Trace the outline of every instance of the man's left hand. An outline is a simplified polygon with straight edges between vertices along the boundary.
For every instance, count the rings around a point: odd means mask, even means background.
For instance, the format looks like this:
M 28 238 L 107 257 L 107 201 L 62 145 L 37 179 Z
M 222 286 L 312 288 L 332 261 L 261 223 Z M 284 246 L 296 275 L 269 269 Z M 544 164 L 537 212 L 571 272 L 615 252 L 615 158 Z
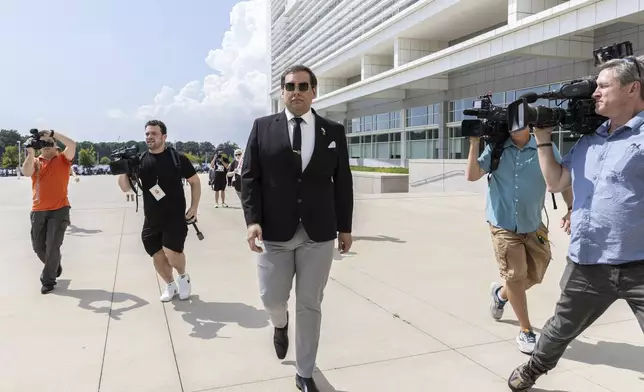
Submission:
M 197 208 L 195 207 L 190 207 L 186 213 L 185 215 L 187 223 L 190 224 L 196 222 L 197 210 Z
M 566 232 L 569 236 L 571 232 L 571 227 L 570 229 L 571 223 L 570 221 L 571 217 L 571 212 L 573 211 L 569 211 L 561 220 L 560 225 L 560 227 L 564 229 L 565 233 Z
M 352 245 L 352 234 L 350 233 L 339 233 L 338 238 L 338 248 L 342 254 L 347 253 L 350 249 Z

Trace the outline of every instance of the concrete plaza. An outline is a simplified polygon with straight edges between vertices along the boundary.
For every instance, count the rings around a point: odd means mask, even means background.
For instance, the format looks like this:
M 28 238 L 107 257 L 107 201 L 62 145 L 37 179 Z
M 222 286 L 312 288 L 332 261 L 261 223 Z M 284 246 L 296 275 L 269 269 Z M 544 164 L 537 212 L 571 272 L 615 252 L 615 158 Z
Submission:
M 0 392 L 169 392 L 244 391 L 263 392 L 294 391 L 294 343 L 285 361 L 276 359 L 272 345 L 272 328 L 260 302 L 253 254 L 246 248 L 244 220 L 234 191 L 228 192 L 229 209 L 213 209 L 213 195 L 202 176 L 204 188 L 198 223 L 206 238 L 200 242 L 191 227 L 185 251 L 194 288 L 190 301 L 159 302 L 160 282 L 140 242 L 142 216 L 117 188 L 114 176 L 94 176 L 69 185 L 72 223 L 63 246 L 63 273 L 53 294 L 40 295 L 39 274 L 42 266 L 31 249 L 29 232 L 30 180 L 0 177 L 0 266 L 4 274 L 0 288 Z M 488 310 L 490 282 L 499 279 L 484 215 L 484 196 L 471 193 L 356 195 L 353 250 L 347 255 L 337 255 L 323 303 L 323 324 L 316 379 L 323 392 L 400 391 L 508 391 L 506 380 L 512 369 L 528 359 L 516 348 L 517 322 L 509 305 L 501 322 L 492 321 Z M 536 391 L 627 392 L 644 390 L 644 336 L 627 304 L 619 302 L 570 346 L 557 369 L 539 380 Z M 568 237 L 558 226 L 566 204 L 555 211 L 547 198 L 554 257 L 544 283 L 529 292 L 531 322 L 539 329 L 552 314 L 559 295 L 558 283 L 564 267 Z

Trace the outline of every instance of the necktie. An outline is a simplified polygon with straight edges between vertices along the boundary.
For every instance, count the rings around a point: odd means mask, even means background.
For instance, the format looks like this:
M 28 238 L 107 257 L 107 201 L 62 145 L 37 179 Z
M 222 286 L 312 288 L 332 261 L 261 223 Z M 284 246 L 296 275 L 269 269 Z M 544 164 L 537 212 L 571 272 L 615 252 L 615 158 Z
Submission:
M 293 150 L 295 154 L 295 158 L 300 172 L 302 169 L 302 153 L 301 149 L 302 143 L 301 126 L 302 118 L 294 117 L 295 125 L 293 133 Z

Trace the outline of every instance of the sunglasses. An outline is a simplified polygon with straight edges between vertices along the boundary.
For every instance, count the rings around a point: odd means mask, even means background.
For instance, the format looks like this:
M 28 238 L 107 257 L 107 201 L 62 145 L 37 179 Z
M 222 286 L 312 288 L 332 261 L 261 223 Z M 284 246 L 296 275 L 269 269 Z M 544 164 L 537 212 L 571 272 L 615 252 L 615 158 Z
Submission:
M 296 85 L 295 83 L 289 82 L 284 84 L 284 86 L 285 90 L 290 92 L 295 91 L 296 86 L 297 86 L 299 91 L 301 92 L 305 92 L 309 90 L 310 86 L 311 85 L 307 82 L 301 83 Z

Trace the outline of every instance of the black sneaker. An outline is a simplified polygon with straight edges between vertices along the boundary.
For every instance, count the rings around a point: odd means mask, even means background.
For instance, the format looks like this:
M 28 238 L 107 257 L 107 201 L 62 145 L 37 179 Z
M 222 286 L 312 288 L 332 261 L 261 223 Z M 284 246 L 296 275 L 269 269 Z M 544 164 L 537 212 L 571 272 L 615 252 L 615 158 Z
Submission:
M 524 364 L 516 368 L 511 374 L 508 380 L 508 385 L 510 389 L 514 392 L 524 392 L 530 390 L 534 386 L 536 381 L 543 373 L 539 373 L 532 368 L 528 363 L 524 363 Z
M 53 291 L 54 289 L 54 285 L 43 285 L 41 288 L 41 294 L 47 294 Z

